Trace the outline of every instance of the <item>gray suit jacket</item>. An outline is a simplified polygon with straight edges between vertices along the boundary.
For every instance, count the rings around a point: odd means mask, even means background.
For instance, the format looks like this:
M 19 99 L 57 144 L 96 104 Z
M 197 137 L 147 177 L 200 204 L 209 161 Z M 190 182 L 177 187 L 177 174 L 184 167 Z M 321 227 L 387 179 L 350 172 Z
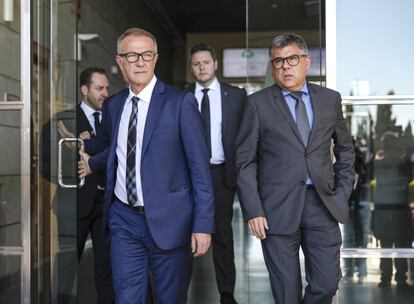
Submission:
M 354 174 L 354 151 L 351 138 L 344 121 L 342 110 L 340 93 L 320 86 L 307 83 L 312 102 L 314 115 L 314 120 L 307 147 L 303 144 L 295 122 L 279 87 L 275 85 L 264 89 L 249 96 L 243 115 L 237 139 L 236 164 L 238 175 L 237 182 L 238 192 L 245 221 L 264 215 L 269 222 L 269 234 L 289 234 L 295 231 L 299 226 L 304 203 L 306 189 L 305 184 L 308 169 L 318 194 L 334 218 L 340 222 L 345 222 L 349 216 L 348 199 L 352 190 Z M 331 143 L 333 139 L 334 145 L 333 151 L 337 161 L 332 165 L 331 154 Z

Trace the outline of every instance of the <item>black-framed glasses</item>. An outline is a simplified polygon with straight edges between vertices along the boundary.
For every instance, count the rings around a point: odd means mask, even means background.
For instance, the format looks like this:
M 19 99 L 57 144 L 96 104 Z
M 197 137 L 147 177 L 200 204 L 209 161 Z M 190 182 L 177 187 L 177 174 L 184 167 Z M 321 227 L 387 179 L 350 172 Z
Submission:
M 131 52 L 118 54 L 118 56 L 124 57 L 128 63 L 134 63 L 138 61 L 141 56 L 142 60 L 146 62 L 151 61 L 155 58 L 155 56 L 157 53 L 151 51 L 147 51 L 142 53 Z
M 299 64 L 300 62 L 300 58 L 303 57 L 308 57 L 308 55 L 292 55 L 288 57 L 278 57 L 271 60 L 272 66 L 277 69 L 282 68 L 284 64 L 285 60 L 291 66 L 295 66 Z

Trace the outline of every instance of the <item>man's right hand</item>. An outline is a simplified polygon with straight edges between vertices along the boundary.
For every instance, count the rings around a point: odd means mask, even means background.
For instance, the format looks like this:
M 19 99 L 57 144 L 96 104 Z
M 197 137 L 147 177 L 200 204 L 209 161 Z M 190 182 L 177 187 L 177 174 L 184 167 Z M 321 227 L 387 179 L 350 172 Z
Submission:
M 82 151 L 79 151 L 79 154 L 81 157 L 80 161 L 78 161 L 78 170 L 79 178 L 82 178 L 87 176 L 91 174 L 92 172 L 89 166 L 88 161 L 90 157 L 88 154 Z
M 266 238 L 266 230 L 270 229 L 269 228 L 268 226 L 267 219 L 264 217 L 257 217 L 248 221 L 249 233 L 257 238 L 262 240 Z
M 75 136 L 75 134 L 69 131 L 66 127 L 62 121 L 58 121 L 58 125 L 57 123 L 59 135 L 63 138 L 74 138 Z M 79 138 L 83 140 L 89 140 L 91 137 L 91 133 L 88 131 L 83 131 L 83 132 L 79 134 Z M 75 150 L 78 146 L 79 145 L 75 142 L 66 142 L 65 145 L 69 148 L 73 150 Z

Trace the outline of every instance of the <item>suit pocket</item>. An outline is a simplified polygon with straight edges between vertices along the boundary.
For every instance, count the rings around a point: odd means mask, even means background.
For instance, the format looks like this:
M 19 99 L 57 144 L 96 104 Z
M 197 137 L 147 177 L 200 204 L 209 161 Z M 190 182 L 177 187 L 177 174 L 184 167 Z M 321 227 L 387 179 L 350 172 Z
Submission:
M 335 195 L 336 193 L 335 183 L 334 179 L 331 179 L 327 181 L 328 194 L 331 195 Z
M 189 184 L 184 184 L 186 185 L 177 186 L 172 188 L 170 192 L 170 193 L 174 193 L 179 192 L 189 191 L 191 187 Z

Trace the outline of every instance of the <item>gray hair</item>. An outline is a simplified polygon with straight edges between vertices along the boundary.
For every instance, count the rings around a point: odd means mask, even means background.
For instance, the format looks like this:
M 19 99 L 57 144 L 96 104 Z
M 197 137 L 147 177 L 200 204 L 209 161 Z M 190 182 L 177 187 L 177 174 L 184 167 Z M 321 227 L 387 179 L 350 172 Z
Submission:
M 145 36 L 150 38 L 153 40 L 155 48 L 155 52 L 158 53 L 157 48 L 157 44 L 156 39 L 153 34 L 143 29 L 135 27 L 134 27 L 126 30 L 117 40 L 117 53 L 120 54 L 121 52 L 121 44 L 123 40 L 124 39 L 129 36 L 133 35 L 134 36 Z
M 289 45 L 295 44 L 296 45 L 307 55 L 308 53 L 308 49 L 305 41 L 300 35 L 293 33 L 284 33 L 275 37 L 272 41 L 270 46 L 269 47 L 269 56 L 271 56 L 273 50 L 276 49 L 283 48 Z

